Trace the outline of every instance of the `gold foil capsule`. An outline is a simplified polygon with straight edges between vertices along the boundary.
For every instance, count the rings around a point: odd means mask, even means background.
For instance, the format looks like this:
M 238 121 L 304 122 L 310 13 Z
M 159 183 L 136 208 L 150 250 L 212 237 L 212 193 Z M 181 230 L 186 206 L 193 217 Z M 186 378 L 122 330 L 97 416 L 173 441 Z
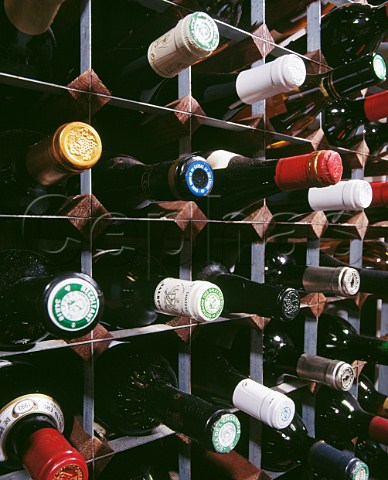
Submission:
M 81 173 L 89 169 L 97 163 L 101 156 L 102 150 L 102 145 L 101 140 L 96 130 L 88 124 L 81 122 L 73 122 L 60 126 L 53 135 L 42 140 L 31 147 L 27 155 L 26 162 L 26 168 L 29 173 L 35 180 L 41 184 L 46 185 L 54 184 L 63 178 L 72 174 Z

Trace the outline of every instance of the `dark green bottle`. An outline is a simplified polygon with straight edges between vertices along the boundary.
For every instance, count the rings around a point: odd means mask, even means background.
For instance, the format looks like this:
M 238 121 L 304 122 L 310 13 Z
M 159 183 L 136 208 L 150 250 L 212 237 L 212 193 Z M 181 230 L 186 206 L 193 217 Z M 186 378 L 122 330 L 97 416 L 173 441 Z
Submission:
M 312 471 L 320 476 L 337 480 L 350 480 L 367 479 L 369 470 L 366 464 L 351 454 L 343 452 L 327 444 L 323 441 L 310 437 L 304 424 L 301 418 L 296 414 L 289 427 L 283 430 L 271 429 L 264 425 L 263 429 L 262 464 L 263 468 L 273 471 L 284 471 L 289 469 L 298 465 L 307 465 Z
M 326 314 L 322 314 L 319 318 L 318 325 L 318 354 L 328 358 L 338 358 L 345 361 L 352 362 L 356 360 L 361 360 L 376 364 L 388 365 L 388 341 L 373 337 L 358 334 L 350 323 L 339 317 Z
M 227 453 L 235 447 L 240 437 L 240 423 L 235 415 L 224 409 L 220 409 L 197 397 L 177 389 L 177 379 L 171 366 L 162 356 L 151 352 L 137 352 L 133 344 L 116 342 L 98 358 L 95 366 L 96 378 L 96 413 L 101 422 L 109 426 L 114 432 L 134 436 L 150 434 L 154 429 L 163 423 L 170 428 L 195 440 L 208 449 L 220 453 Z

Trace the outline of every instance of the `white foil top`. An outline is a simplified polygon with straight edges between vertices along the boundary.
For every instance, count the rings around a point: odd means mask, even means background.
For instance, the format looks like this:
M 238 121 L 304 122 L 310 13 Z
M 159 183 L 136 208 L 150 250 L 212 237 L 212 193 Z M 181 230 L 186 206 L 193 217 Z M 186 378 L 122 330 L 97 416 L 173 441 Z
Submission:
M 360 210 L 368 207 L 372 200 L 372 189 L 369 183 L 363 180 L 350 180 L 346 181 L 339 181 L 336 185 L 320 188 L 310 188 L 308 194 L 308 201 L 311 208 L 316 211 L 345 210 Z
M 210 321 L 218 318 L 222 311 L 224 303 L 222 291 L 216 285 L 206 281 L 190 281 L 173 278 L 165 278 L 160 282 L 155 290 L 154 297 L 154 302 L 157 309 L 162 313 L 177 315 L 188 316 L 200 321 Z
M 292 90 L 300 86 L 304 83 L 306 76 L 306 68 L 302 59 L 294 54 L 280 56 L 275 60 L 266 64 L 242 71 L 238 76 L 236 82 L 236 90 L 239 97 L 244 104 L 252 104 L 256 102 L 273 96 L 277 94 Z
M 219 32 L 216 24 L 210 16 L 203 12 L 196 12 L 181 19 L 175 27 L 151 43 L 148 49 L 148 59 L 150 66 L 154 69 L 156 73 L 162 77 L 169 78 L 176 76 L 179 72 L 188 67 L 200 59 L 207 57 L 217 48 L 219 41 Z
M 295 413 L 295 404 L 290 398 L 283 394 L 275 391 L 248 378 L 241 381 L 235 389 L 233 396 L 233 405 L 249 415 L 258 419 L 271 427 L 281 429 L 286 428 L 291 422 Z

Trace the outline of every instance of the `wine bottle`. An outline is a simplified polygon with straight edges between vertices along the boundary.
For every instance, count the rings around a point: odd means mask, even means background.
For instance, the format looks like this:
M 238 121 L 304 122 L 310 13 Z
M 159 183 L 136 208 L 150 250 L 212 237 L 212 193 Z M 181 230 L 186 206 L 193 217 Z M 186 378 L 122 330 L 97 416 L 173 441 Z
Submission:
M 55 37 L 50 27 L 60 7 L 64 0 L 45 0 L 44 2 L 33 0 L 27 3 L 19 0 L 5 0 L 0 7 L 0 71 L 19 76 L 40 80 L 49 81 L 52 76 L 52 63 L 56 45 Z
M 151 258 L 139 251 L 123 250 L 108 250 L 99 252 L 94 257 L 93 276 L 101 286 L 105 295 L 105 305 L 104 322 L 117 328 L 130 328 L 148 325 L 155 322 L 158 318 L 159 314 L 191 317 L 201 322 L 211 321 L 219 317 L 223 309 L 224 300 L 222 292 L 218 286 L 208 281 L 191 281 L 168 277 L 163 267 L 155 258 Z
M 347 391 L 352 387 L 354 380 L 354 373 L 350 364 L 339 360 L 332 360 L 322 357 L 305 353 L 297 349 L 289 335 L 273 322 L 271 322 L 265 327 L 264 334 L 264 381 L 266 385 L 275 385 L 285 375 L 295 376 L 310 381 L 320 383 L 337 390 Z
M 281 266 L 294 265 L 303 262 L 306 257 L 306 247 L 301 244 L 278 244 L 274 245 L 267 245 L 267 254 L 270 258 L 271 265 L 273 264 L 275 268 L 272 273 L 276 275 L 276 268 Z M 359 292 L 368 293 L 372 293 L 375 295 L 386 295 L 388 284 L 388 273 L 376 270 L 372 265 L 365 265 L 369 268 L 350 267 L 358 272 L 360 280 L 359 287 Z M 320 253 L 320 265 L 324 267 L 338 268 L 349 267 L 348 263 L 349 261 L 348 255 L 346 256 L 342 255 L 343 251 L 338 248 L 338 258 L 326 253 L 328 247 L 323 244 Z M 347 245 L 347 254 L 349 254 L 349 248 Z M 367 241 L 364 246 L 366 247 L 368 243 Z
M 350 323 L 339 317 L 326 314 L 322 314 L 319 318 L 318 327 L 318 354 L 328 358 L 338 358 L 345 361 L 352 362 L 356 360 L 361 360 L 376 364 L 388 365 L 388 341 L 374 337 L 358 334 Z
M 86 171 L 96 164 L 100 158 L 102 150 L 102 143 L 97 131 L 89 125 L 81 122 L 72 122 L 59 127 L 51 136 L 44 138 L 37 132 L 21 130 L 4 131 L 0 133 L 0 143 L 2 153 L 0 163 L 1 167 L 0 184 L 1 182 L 0 205 L 0 213 L 21 214 L 45 214 L 52 206 L 49 187 L 72 175 Z M 61 198 L 62 204 L 65 199 L 65 190 L 61 188 L 54 192 Z
M 363 126 L 371 122 L 375 122 L 388 116 L 388 92 L 384 91 L 367 97 L 354 100 L 350 99 L 342 99 L 334 101 L 327 107 L 323 110 L 323 121 L 322 123 L 325 134 L 331 145 L 345 147 L 350 147 L 355 145 L 359 141 L 363 131 L 367 132 Z
M 137 352 L 130 343 L 117 343 L 104 351 L 95 364 L 96 412 L 98 418 L 119 433 L 136 436 L 148 434 L 162 422 L 172 429 L 194 439 L 208 449 L 221 453 L 226 453 L 236 447 L 240 434 L 240 423 L 235 415 L 224 409 L 219 409 L 206 401 L 177 389 L 177 380 L 171 367 L 162 356 L 151 352 Z
M 300 417 L 297 413 L 290 425 L 285 430 L 271 429 L 264 425 L 263 432 L 262 463 L 263 468 L 273 471 L 284 471 L 301 464 L 306 465 L 321 478 L 331 478 L 339 480 L 349 480 L 368 479 L 369 475 L 368 465 L 353 455 L 339 450 L 321 440 L 309 436 L 305 425 Z
M 365 374 L 361 374 L 358 381 L 358 399 L 363 409 L 371 413 L 373 413 L 382 417 L 388 418 L 388 397 L 376 390 L 372 382 Z
M 210 201 L 200 203 L 209 218 L 214 210 L 218 215 L 239 216 L 242 210 L 249 211 L 258 207 L 263 198 L 281 191 L 303 190 L 312 187 L 322 187 L 338 183 L 342 175 L 342 160 L 338 153 L 328 150 L 316 151 L 312 153 L 275 160 L 263 160 L 241 156 L 235 153 L 222 150 L 217 150 L 203 155 L 213 170 L 214 178 L 214 184 Z M 206 211 L 207 205 L 210 206 L 210 211 Z
M 383 39 L 384 35 L 388 28 L 388 16 L 386 3 L 376 8 L 366 4 L 355 4 L 345 4 L 331 11 L 322 18 L 321 27 L 321 50 L 328 64 L 332 67 L 337 67 L 360 58 L 370 53 L 375 52 Z M 300 52 L 306 52 L 307 48 L 307 36 L 305 35 L 295 41 L 288 44 L 287 48 Z
M 383 449 L 380 444 L 369 439 L 364 439 L 358 438 L 355 448 L 355 454 L 363 461 L 368 464 L 371 476 L 371 478 L 378 480 L 383 480 L 386 478 L 386 474 L 388 467 L 388 457 L 387 453 Z
M 281 264 L 281 256 L 275 254 L 266 257 L 265 276 L 266 282 L 272 285 L 292 286 L 297 289 L 303 290 L 309 292 L 318 292 L 343 296 L 353 296 L 359 291 L 360 281 L 359 273 L 353 268 L 347 266 L 343 267 L 331 267 L 311 266 L 292 264 Z
M 199 268 L 195 276 L 196 278 L 214 283 L 222 290 L 225 301 L 224 310 L 228 313 L 250 313 L 272 318 L 277 318 L 284 321 L 291 321 L 296 317 L 300 309 L 300 297 L 298 292 L 292 288 L 283 288 L 255 282 L 243 277 L 230 273 L 226 266 L 218 262 L 212 261 Z
M 372 155 L 378 156 L 387 145 L 388 143 L 388 123 L 380 122 L 372 122 L 364 125 L 363 129 L 362 134 Z M 365 172 L 366 174 L 368 169 L 367 168 Z
M 275 60 L 237 73 L 206 73 L 192 72 L 192 95 L 200 104 L 207 116 L 228 120 L 240 110 L 246 106 L 284 92 L 287 92 L 301 86 L 306 79 L 306 70 L 303 60 L 295 54 L 290 54 L 279 57 Z M 165 106 L 176 99 L 177 86 L 175 81 L 166 83 L 154 94 L 153 103 Z
M 42 254 L 29 250 L 11 249 L 0 251 L 0 303 L 1 307 L 0 326 L 0 341 L 4 347 L 32 342 L 45 337 L 48 332 L 59 338 L 77 338 L 83 336 L 95 327 L 102 313 L 104 299 L 102 291 L 96 282 L 86 274 L 75 272 L 60 273 L 57 266 Z
M 203 196 L 209 195 L 213 187 L 213 172 L 206 160 L 200 156 L 193 154 L 171 161 L 167 161 L 150 165 L 146 165 L 130 156 L 115 157 L 107 161 L 97 173 L 94 183 L 94 191 L 103 204 L 112 211 L 123 212 L 143 208 L 152 203 L 163 201 L 177 200 L 181 199 L 194 201 Z
M 3 387 L 1 391 L 1 406 L 0 421 L 2 432 L 0 439 L 0 464 L 12 470 L 24 467 L 28 472 L 31 479 L 38 480 L 51 480 L 62 476 L 74 477 L 87 480 L 88 474 L 86 462 L 80 453 L 73 448 L 65 438 L 71 433 L 73 418 L 72 410 L 62 388 L 56 385 L 55 379 L 46 377 L 42 371 L 30 363 L 19 360 L 0 360 L 0 377 Z
M 351 210 L 358 211 L 366 208 L 372 203 L 372 189 L 369 183 L 364 180 L 339 181 L 336 185 L 320 188 L 312 188 L 305 190 L 290 192 L 283 192 L 270 196 L 266 198 L 266 204 L 272 213 L 276 213 L 276 218 L 279 219 L 279 215 L 284 216 L 291 215 L 295 213 L 305 213 L 313 211 L 334 211 Z
M 99 74 L 106 85 L 111 88 L 114 95 L 149 103 L 152 100 L 154 93 L 166 79 L 174 77 L 186 68 L 208 56 L 217 48 L 219 41 L 219 32 L 216 24 L 210 16 L 203 12 L 196 12 L 186 16 L 178 22 L 176 26 L 149 44 L 132 49 L 118 48 L 112 50 L 98 62 Z
M 328 442 L 341 443 L 349 441 L 358 436 L 367 437 L 382 443 L 388 443 L 388 420 L 369 413 L 362 409 L 356 398 L 350 392 L 341 392 L 321 386 L 316 397 L 316 430 L 318 436 Z
M 333 100 L 344 97 L 385 80 L 386 76 L 386 65 L 382 56 L 378 54 L 368 54 L 352 62 L 337 67 L 333 70 L 325 73 L 307 75 L 306 80 L 301 87 L 277 97 L 278 102 L 268 102 L 267 107 L 267 116 L 272 126 L 277 132 L 296 136 L 306 129 L 321 111 Z M 278 113 L 281 104 L 281 113 Z
M 294 416 L 295 410 L 294 402 L 284 394 L 275 391 L 259 383 L 252 380 L 241 373 L 230 364 L 222 349 L 206 340 L 193 343 L 192 365 L 193 387 L 194 392 L 202 397 L 208 398 L 211 403 L 232 405 L 251 416 L 274 428 L 282 429 L 288 426 Z

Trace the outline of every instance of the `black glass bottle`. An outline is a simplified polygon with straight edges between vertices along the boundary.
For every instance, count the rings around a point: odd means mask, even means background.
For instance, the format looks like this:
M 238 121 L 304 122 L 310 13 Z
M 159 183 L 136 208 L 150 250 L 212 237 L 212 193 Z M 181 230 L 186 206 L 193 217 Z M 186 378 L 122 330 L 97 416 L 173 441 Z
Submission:
M 316 419 L 315 419 L 317 435 L 330 443 L 343 444 L 358 436 L 367 437 L 382 443 L 388 444 L 388 420 L 369 413 L 362 409 L 356 398 L 350 392 L 340 392 L 321 386 L 317 393 L 316 402 Z
M 130 156 L 114 157 L 103 163 L 100 169 L 95 173 L 94 190 L 100 201 L 113 213 L 118 212 L 122 214 L 134 209 L 139 209 L 160 201 L 183 200 L 196 200 L 203 196 L 209 195 L 213 187 L 213 173 L 211 168 L 204 158 L 193 154 L 171 161 L 146 165 Z
M 293 420 L 287 429 L 283 430 L 271 429 L 265 426 L 263 428 L 263 437 L 262 464 L 263 468 L 273 471 L 284 471 L 301 464 L 307 465 L 315 473 L 324 478 L 331 478 L 339 480 L 353 480 L 357 478 L 368 478 L 368 474 L 369 470 L 367 465 L 353 455 L 348 453 L 342 452 L 320 440 L 309 436 L 305 425 L 300 417 L 296 414 Z
M 264 283 L 260 284 L 243 277 L 233 274 L 222 264 L 218 262 L 210 262 L 205 266 L 199 268 L 196 274 L 196 278 L 214 283 L 219 286 L 223 293 L 225 301 L 224 311 L 231 313 L 251 313 L 267 317 L 277 318 L 284 321 L 289 321 L 294 319 L 298 313 L 300 308 L 300 299 L 299 294 L 294 288 L 284 288 L 271 286 Z
M 93 275 L 103 289 L 105 296 L 105 308 L 103 322 L 115 328 L 130 328 L 148 325 L 157 321 L 162 322 L 171 319 L 167 315 L 192 317 L 200 322 L 212 321 L 220 315 L 223 309 L 224 299 L 222 292 L 215 284 L 208 281 L 190 281 L 170 277 L 164 267 L 157 258 L 146 254 L 139 249 L 135 250 L 112 250 L 101 251 L 94 255 Z
M 98 359 L 95 366 L 96 378 L 96 414 L 101 421 L 120 433 L 134 436 L 150 434 L 156 427 L 163 423 L 174 430 L 196 440 L 206 448 L 221 453 L 226 453 L 234 448 L 240 436 L 240 423 L 235 415 L 226 410 L 217 408 L 206 401 L 177 389 L 177 382 L 173 369 L 163 357 L 155 353 L 136 350 L 131 343 L 116 343 L 106 350 Z
M 46 337 L 48 333 L 60 338 L 76 338 L 86 334 L 94 328 L 98 322 L 103 310 L 103 294 L 97 283 L 88 275 L 76 272 L 60 272 L 57 266 L 42 254 L 30 250 L 12 249 L 0 251 L 0 269 L 1 273 L 0 286 L 0 341 L 4 348 L 27 344 Z

